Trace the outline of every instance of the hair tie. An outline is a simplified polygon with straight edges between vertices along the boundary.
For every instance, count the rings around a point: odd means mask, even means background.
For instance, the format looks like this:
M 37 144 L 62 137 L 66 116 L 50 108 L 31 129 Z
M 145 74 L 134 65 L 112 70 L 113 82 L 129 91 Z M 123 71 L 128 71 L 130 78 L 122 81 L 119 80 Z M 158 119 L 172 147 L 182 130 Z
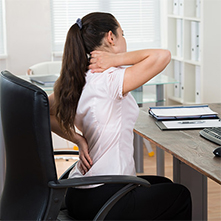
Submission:
M 80 18 L 79 17 L 76 21 L 76 23 L 79 27 L 81 31 L 82 28 L 82 22 Z

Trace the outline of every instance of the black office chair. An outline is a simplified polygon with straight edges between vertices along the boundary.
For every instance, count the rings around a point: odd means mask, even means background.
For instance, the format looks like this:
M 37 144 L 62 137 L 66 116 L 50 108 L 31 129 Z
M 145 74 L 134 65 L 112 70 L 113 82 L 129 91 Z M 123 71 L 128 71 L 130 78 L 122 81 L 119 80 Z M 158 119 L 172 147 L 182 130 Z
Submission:
M 58 180 L 55 166 L 51 135 L 50 123 L 49 106 L 47 94 L 37 86 L 13 75 L 7 71 L 3 71 L 0 76 L 1 112 L 3 133 L 4 137 L 6 153 L 6 173 L 4 189 L 1 196 L 0 215 L 0 220 L 54 220 L 62 218 L 69 220 L 65 211 L 61 211 L 61 205 L 67 188 L 91 184 L 108 183 L 125 183 L 125 187 L 111 197 L 100 210 L 97 214 L 94 220 L 103 220 L 112 207 L 120 198 L 140 184 L 147 187 L 150 185 L 146 180 L 131 176 L 100 176 Z M 62 177 L 67 177 L 67 174 Z

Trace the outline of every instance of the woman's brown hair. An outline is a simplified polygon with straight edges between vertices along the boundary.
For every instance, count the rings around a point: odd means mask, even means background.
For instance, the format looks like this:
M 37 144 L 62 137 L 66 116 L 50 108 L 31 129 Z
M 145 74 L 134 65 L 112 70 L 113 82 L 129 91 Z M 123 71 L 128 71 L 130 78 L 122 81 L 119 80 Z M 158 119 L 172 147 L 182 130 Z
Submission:
M 67 34 L 64 50 L 63 54 L 62 65 L 60 76 L 56 83 L 54 88 L 55 104 L 56 116 L 62 128 L 69 134 L 71 134 L 71 130 L 74 130 L 74 121 L 76 113 L 78 102 L 80 98 L 83 88 L 85 84 L 85 74 L 88 69 L 90 52 L 102 45 L 102 41 L 106 33 L 111 31 L 117 36 L 118 23 L 114 16 L 108 13 L 94 12 L 96 13 L 91 13 L 82 18 L 81 23 L 83 24 L 79 25 L 76 23 L 72 25 Z

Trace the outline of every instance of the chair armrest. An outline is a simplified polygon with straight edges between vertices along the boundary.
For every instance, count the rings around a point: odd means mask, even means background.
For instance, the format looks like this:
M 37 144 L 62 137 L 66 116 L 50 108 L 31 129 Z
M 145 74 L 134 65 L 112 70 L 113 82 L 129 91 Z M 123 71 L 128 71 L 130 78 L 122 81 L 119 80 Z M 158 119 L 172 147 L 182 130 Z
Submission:
M 109 176 L 95 176 L 79 178 L 75 178 L 58 180 L 57 182 L 51 181 L 48 184 L 49 187 L 57 189 L 64 188 L 74 187 L 81 186 L 99 184 L 108 184 L 113 183 L 130 184 L 128 183 L 139 185 L 146 187 L 150 187 L 150 183 L 144 179 L 135 176 L 119 175 L 111 175 Z
M 54 151 L 54 155 L 79 155 L 79 151 L 71 150 L 54 150 L 53 153 Z

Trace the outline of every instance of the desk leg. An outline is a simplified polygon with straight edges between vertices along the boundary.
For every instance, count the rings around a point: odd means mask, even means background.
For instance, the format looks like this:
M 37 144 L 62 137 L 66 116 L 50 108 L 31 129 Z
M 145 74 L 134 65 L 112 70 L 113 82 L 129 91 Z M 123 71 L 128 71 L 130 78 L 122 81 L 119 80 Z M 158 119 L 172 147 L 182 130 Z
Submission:
M 182 184 L 188 188 L 190 190 L 192 198 L 192 220 L 207 220 L 207 177 L 190 167 L 184 163 L 183 163 L 174 157 L 173 160 L 173 176 L 174 182 Z
M 164 176 L 165 172 L 165 171 L 164 167 L 165 169 L 164 156 L 164 150 L 163 150 L 160 148 L 156 146 L 157 163 L 157 175 L 160 176 Z
M 144 169 L 143 171 L 143 138 L 139 135 L 135 133 L 134 134 L 134 155 L 136 171 L 138 173 L 143 173 Z
M 135 133 L 134 134 L 134 156 L 136 172 L 138 173 L 142 173 L 144 172 L 143 165 L 143 138 L 139 135 Z M 135 90 L 138 92 L 143 92 L 143 86 L 142 86 L 138 88 Z M 138 95 L 142 96 L 138 98 L 138 101 L 141 101 L 143 100 L 143 94 L 141 93 Z M 142 103 L 138 103 L 138 106 L 141 107 L 143 106 Z
M 164 104 L 164 85 L 162 84 L 160 85 L 156 85 L 156 100 L 157 98 L 156 106 L 163 106 Z
M 164 151 L 158 147 L 156 147 L 157 159 L 157 175 L 162 176 L 164 176 Z M 156 85 L 156 97 L 157 99 L 156 106 L 163 106 L 164 104 L 164 85 L 162 84 L 160 85 Z

